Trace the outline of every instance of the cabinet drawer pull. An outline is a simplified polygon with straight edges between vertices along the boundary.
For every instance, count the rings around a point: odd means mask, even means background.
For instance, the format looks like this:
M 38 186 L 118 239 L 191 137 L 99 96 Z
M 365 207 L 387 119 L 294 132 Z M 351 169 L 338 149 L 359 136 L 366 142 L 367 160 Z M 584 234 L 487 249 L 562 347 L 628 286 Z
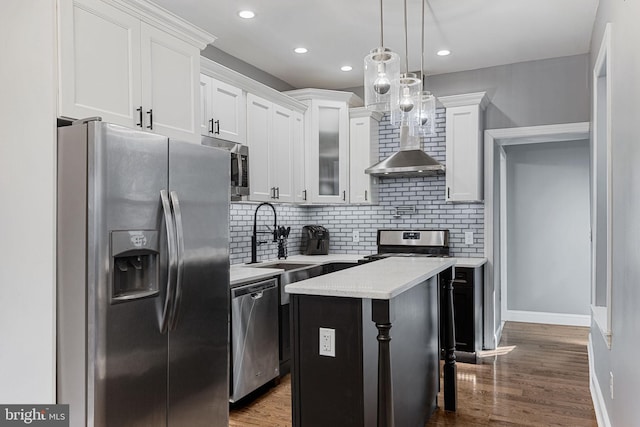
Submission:
M 151 108 L 147 113 L 149 116 L 149 126 L 148 124 L 147 128 L 153 130 L 153 111 Z
M 305 190 L 307 189 L 303 190 L 303 200 L 306 201 L 307 199 L 307 190 Z
M 209 133 L 214 133 L 214 122 L 213 118 L 209 120 Z
M 274 198 L 279 199 L 279 187 L 275 187 L 276 195 L 276 197 Z
M 139 115 L 139 122 L 135 124 L 137 125 L 135 126 L 143 127 L 142 120 L 143 122 L 143 110 L 141 105 L 140 107 L 136 109 Z
M 346 201 L 346 190 L 343 190 L 343 194 L 342 197 L 343 201 Z
M 220 133 L 220 120 L 216 120 L 215 122 L 216 126 L 216 129 L 214 133 L 215 134 L 219 135 Z
M 366 202 L 368 199 L 368 194 L 367 190 L 365 190 L 364 199 Z

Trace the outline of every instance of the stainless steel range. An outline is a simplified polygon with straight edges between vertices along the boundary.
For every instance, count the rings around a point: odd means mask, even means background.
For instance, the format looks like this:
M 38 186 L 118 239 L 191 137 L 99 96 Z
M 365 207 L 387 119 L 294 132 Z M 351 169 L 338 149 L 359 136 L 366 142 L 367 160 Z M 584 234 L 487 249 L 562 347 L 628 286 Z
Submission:
M 364 257 L 365 261 L 372 261 L 394 256 L 414 256 L 445 257 L 449 257 L 449 230 L 443 229 L 379 229 L 377 232 L 377 253 Z

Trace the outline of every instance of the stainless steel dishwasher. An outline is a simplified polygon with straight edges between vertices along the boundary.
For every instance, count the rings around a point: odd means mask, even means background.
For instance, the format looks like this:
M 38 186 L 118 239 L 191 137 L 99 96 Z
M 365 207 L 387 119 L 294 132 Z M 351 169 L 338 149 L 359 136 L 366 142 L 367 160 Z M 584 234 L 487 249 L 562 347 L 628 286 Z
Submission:
M 278 297 L 279 293 L 277 279 L 273 278 L 268 280 L 237 287 L 231 289 L 231 373 L 232 377 L 230 395 L 230 402 L 235 402 L 269 381 L 279 376 L 279 362 Z

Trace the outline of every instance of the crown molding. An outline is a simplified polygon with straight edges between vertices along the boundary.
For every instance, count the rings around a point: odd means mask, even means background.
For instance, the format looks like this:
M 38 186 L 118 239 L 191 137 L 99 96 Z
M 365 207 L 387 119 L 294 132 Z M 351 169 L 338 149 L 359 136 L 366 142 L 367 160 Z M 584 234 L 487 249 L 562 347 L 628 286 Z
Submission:
M 268 86 L 254 80 L 244 75 L 215 62 L 205 57 L 200 56 L 201 73 L 239 88 L 249 93 L 252 93 L 273 102 L 299 112 L 304 113 L 308 107 L 304 104 L 291 97 Z
M 373 119 L 379 122 L 383 119 L 384 113 L 377 111 L 368 110 L 367 108 L 363 107 L 358 107 L 354 108 L 350 108 L 349 111 L 350 118 L 364 118 L 368 117 Z
M 105 2 L 135 17 L 148 24 L 158 28 L 202 50 L 209 44 L 213 43 L 216 39 L 215 36 L 197 27 L 169 11 L 148 0 L 102 0 Z
M 318 99 L 344 102 L 348 103 L 349 107 L 359 107 L 363 106 L 363 100 L 352 92 L 339 91 L 323 89 L 306 88 L 283 92 L 298 100 L 303 101 L 316 100 Z
M 479 105 L 481 109 L 485 109 L 489 102 L 486 92 L 478 92 L 474 93 L 437 97 L 437 99 L 445 108 L 454 107 L 464 106 Z

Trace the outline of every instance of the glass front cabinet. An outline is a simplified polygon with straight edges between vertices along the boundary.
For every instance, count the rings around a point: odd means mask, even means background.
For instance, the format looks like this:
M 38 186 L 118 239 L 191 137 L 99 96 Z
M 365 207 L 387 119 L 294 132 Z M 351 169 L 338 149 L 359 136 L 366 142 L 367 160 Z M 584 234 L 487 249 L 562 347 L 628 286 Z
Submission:
M 349 191 L 349 107 L 362 101 L 350 92 L 308 89 L 287 92 L 288 95 L 307 105 L 308 109 L 305 116 L 305 127 L 306 131 L 305 146 L 306 195 L 308 203 L 348 203 L 350 198 Z

